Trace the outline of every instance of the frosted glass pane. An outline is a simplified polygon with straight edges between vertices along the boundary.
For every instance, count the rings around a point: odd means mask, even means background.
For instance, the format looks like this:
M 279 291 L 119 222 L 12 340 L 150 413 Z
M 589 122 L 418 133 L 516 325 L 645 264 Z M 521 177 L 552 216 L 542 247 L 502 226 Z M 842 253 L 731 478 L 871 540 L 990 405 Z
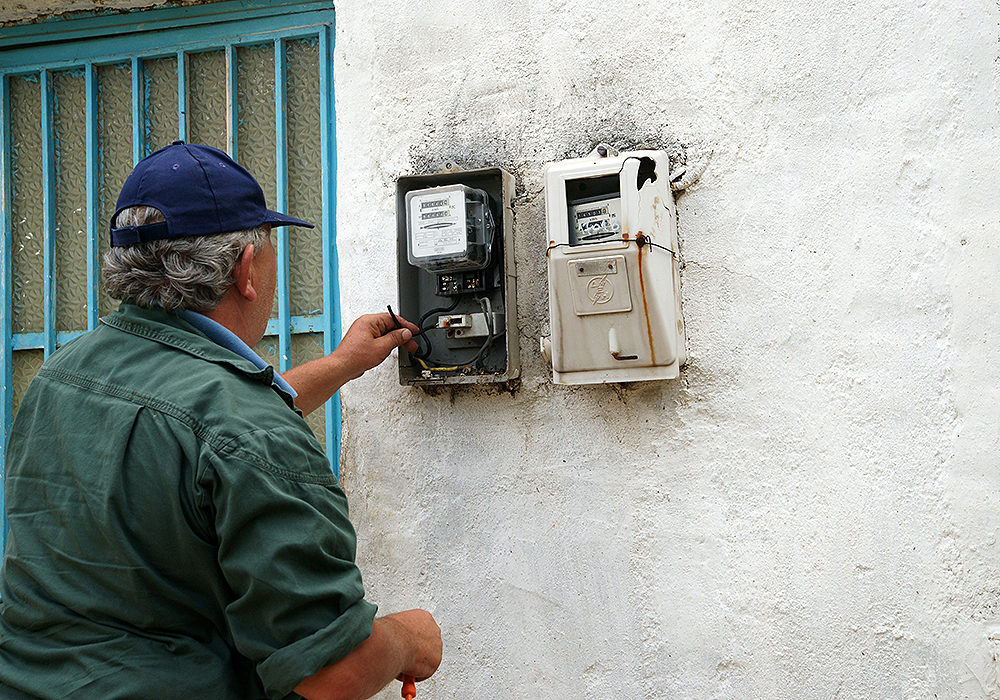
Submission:
M 146 118 L 146 132 L 147 154 L 159 149 L 178 139 L 179 127 L 178 123 L 177 66 L 176 57 L 144 60 L 144 67 Z
M 79 117 L 86 112 L 85 76 L 82 70 L 53 73 L 55 97 L 54 122 L 56 153 L 55 259 L 57 302 L 56 324 L 57 330 L 85 330 L 87 325 L 86 148 L 85 122 Z
M 274 79 L 274 58 L 272 45 L 237 47 L 238 152 L 238 160 L 260 183 L 269 207 L 276 201 L 275 166 L 276 141 L 275 134 Z
M 307 334 L 292 334 L 291 341 L 290 366 L 295 367 L 311 360 L 317 359 L 323 356 L 323 335 L 318 333 L 311 333 Z M 304 418 L 318 440 L 325 448 L 325 406 L 322 406 Z
M 265 336 L 252 348 L 256 353 L 276 370 L 279 364 L 278 359 L 279 341 L 277 336 Z
M 318 39 L 290 41 L 286 43 L 287 108 L 286 131 L 288 158 L 288 213 L 316 225 L 316 228 L 289 227 L 290 306 L 292 315 L 309 315 L 323 313 L 322 218 L 322 189 L 319 86 Z
M 24 350 L 14 352 L 12 365 L 13 377 L 13 394 L 12 398 L 13 410 L 15 414 L 28 386 L 41 367 L 43 362 L 44 354 L 42 350 Z
M 224 50 L 189 54 L 187 63 L 189 128 L 190 142 L 209 145 L 226 151 L 227 122 L 226 67 Z
M 110 236 L 108 230 L 119 192 L 132 167 L 131 84 L 131 73 L 129 64 L 98 66 L 96 72 L 98 87 L 97 103 L 98 121 L 98 143 L 99 173 L 98 182 L 99 204 L 99 237 L 101 256 L 108 249 Z M 117 308 L 118 303 L 106 294 L 102 285 L 99 294 L 99 314 L 104 315 Z
M 274 60 L 273 43 L 259 46 L 237 47 L 237 84 L 238 148 L 237 161 L 250 172 L 261 185 L 268 206 L 273 209 L 276 199 L 276 153 L 274 87 Z M 271 317 L 277 318 L 277 294 Z M 276 242 L 276 237 L 272 236 L 272 241 Z
M 13 190 L 12 216 L 13 284 L 12 304 L 13 312 L 13 332 L 40 332 L 43 328 L 43 214 L 41 116 L 41 96 L 38 76 L 10 78 L 11 120 L 11 155 Z

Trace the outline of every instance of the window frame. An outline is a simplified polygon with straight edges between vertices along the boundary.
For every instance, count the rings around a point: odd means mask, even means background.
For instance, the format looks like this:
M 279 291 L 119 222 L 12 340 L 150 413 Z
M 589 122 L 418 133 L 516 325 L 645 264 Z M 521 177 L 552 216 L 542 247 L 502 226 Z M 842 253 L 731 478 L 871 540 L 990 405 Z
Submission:
M 323 353 L 330 354 L 341 337 L 336 229 L 336 144 L 333 53 L 336 14 L 331 0 L 228 0 L 200 5 L 119 12 L 96 12 L 0 29 L 0 173 L 0 369 L 0 469 L 4 463 L 13 415 L 13 351 L 43 348 L 45 358 L 60 345 L 97 327 L 99 274 L 98 237 L 106 234 L 107 222 L 99 222 L 98 179 L 97 86 L 95 66 L 131 62 L 133 165 L 145 155 L 142 61 L 162 57 L 178 58 L 178 138 L 188 140 L 186 55 L 200 51 L 225 49 L 227 69 L 227 151 L 237 157 L 236 46 L 274 43 L 275 53 L 276 202 L 268 203 L 279 212 L 287 209 L 287 174 L 284 41 L 311 38 L 318 39 L 322 218 L 323 313 L 292 317 L 289 308 L 289 245 L 287 228 L 277 228 L 278 278 L 278 318 L 270 320 L 266 334 L 278 336 L 280 372 L 288 369 L 292 333 L 323 333 Z M 58 70 L 84 69 L 86 98 L 87 330 L 56 332 L 54 144 L 51 74 Z M 10 78 L 38 74 L 41 93 L 44 330 L 40 333 L 13 333 L 13 181 Z M 325 447 L 333 472 L 339 475 L 341 407 L 338 393 L 326 403 Z M 4 508 L 3 533 L 7 530 Z

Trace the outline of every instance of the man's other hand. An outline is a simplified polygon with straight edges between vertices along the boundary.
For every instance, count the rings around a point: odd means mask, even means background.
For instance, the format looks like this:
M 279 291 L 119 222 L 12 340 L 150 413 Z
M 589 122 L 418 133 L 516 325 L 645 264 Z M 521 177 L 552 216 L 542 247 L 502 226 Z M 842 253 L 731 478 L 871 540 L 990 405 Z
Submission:
M 398 677 L 401 681 L 403 676 L 410 676 L 419 681 L 429 678 L 436 671 L 442 660 L 443 647 L 440 629 L 430 613 L 420 608 L 384 616 L 383 620 L 397 623 L 403 627 L 411 646 L 412 658 L 408 665 L 402 670 Z
M 308 700 L 361 700 L 375 695 L 395 678 L 410 676 L 423 681 L 436 671 L 442 660 L 442 641 L 440 629 L 428 611 L 416 609 L 388 615 L 374 620 L 371 635 L 346 656 L 300 682 L 294 690 Z

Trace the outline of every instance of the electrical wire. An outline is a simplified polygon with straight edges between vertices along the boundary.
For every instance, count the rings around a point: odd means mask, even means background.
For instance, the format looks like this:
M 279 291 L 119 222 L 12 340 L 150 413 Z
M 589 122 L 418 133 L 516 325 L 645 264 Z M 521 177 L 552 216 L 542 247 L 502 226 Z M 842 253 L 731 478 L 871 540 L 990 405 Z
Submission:
M 623 239 L 607 239 L 599 243 L 623 242 L 628 243 L 636 243 L 638 247 L 647 246 L 660 249 L 669 253 L 676 259 L 678 258 L 677 253 L 668 247 L 655 243 L 647 235 L 641 234 L 635 239 L 621 238 Z M 568 246 L 571 247 L 578 247 L 580 244 L 566 243 L 556 243 L 548 246 L 547 251 L 560 247 Z
M 491 302 L 487 297 L 476 298 L 484 313 L 487 325 L 488 335 L 486 340 L 475 355 L 467 361 L 447 366 L 430 366 L 426 360 L 432 359 L 426 355 L 418 356 L 414 354 L 414 358 L 425 370 L 442 372 L 455 371 L 481 363 L 489 351 L 496 336 Z M 434 312 L 433 310 L 424 315 L 425 317 Z M 455 309 L 454 305 L 447 310 Z
M 433 350 L 430 338 L 424 333 L 431 328 L 425 328 L 424 324 L 428 317 L 435 313 L 448 313 L 455 309 L 459 303 L 460 299 L 456 297 L 450 306 L 433 308 L 424 313 L 417 322 L 418 329 L 418 333 L 415 337 L 418 341 L 418 350 L 411 355 L 419 361 L 422 358 L 428 358 Z M 420 340 L 427 345 L 426 349 L 422 348 Z

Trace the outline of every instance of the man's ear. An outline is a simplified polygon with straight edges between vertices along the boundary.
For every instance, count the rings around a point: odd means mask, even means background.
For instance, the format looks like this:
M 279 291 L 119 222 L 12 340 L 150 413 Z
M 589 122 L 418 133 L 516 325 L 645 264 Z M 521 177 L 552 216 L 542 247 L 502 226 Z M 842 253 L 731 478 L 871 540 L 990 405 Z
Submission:
M 234 285 L 239 294 L 251 302 L 256 301 L 257 297 L 257 293 L 253 286 L 251 272 L 254 255 L 255 250 L 253 244 L 247 244 L 240 255 L 233 270 Z

